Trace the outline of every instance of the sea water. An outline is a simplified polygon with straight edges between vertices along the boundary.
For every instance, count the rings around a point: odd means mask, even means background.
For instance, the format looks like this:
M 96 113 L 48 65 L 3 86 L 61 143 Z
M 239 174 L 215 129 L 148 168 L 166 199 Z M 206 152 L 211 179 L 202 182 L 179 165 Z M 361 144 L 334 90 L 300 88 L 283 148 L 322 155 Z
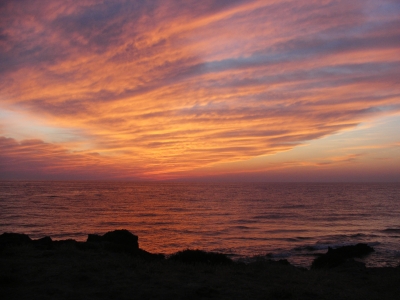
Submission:
M 14 232 L 27 234 L 33 239 L 49 236 L 54 240 L 71 238 L 80 241 L 85 241 L 89 233 L 101 234 L 116 229 L 126 229 L 139 236 L 139 247 L 150 252 L 169 254 L 186 249 L 199 249 L 227 253 L 235 259 L 250 260 L 255 257 L 289 260 L 294 265 L 309 267 L 316 254 L 326 252 L 329 247 L 366 243 L 374 248 L 375 252 L 364 259 L 367 266 L 397 266 L 400 262 L 400 183 L 394 183 L 233 183 L 143 183 L 121 182 L 42 182 L 0 181 L 0 232 Z

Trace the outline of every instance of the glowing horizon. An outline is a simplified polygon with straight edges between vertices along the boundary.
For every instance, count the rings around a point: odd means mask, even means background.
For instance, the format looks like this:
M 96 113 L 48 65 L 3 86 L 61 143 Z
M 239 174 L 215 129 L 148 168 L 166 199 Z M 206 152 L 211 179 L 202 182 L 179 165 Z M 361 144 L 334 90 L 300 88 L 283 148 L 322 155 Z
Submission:
M 400 181 L 400 26 L 400 3 L 394 0 L 372 1 L 351 0 L 347 1 L 184 1 L 88 1 L 3 1 L 0 5 L 0 179 L 55 179 L 154 180 L 176 179 L 270 181 Z

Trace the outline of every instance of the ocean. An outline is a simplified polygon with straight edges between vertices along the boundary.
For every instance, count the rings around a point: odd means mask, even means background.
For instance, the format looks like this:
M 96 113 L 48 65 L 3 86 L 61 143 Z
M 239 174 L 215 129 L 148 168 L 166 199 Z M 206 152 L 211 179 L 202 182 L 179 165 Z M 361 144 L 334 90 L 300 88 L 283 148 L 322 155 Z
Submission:
M 372 246 L 376 251 L 362 260 L 370 267 L 397 266 L 400 262 L 400 183 L 394 183 L 162 183 L 102 182 L 0 181 L 0 233 L 7 232 L 24 233 L 35 239 L 50 236 L 53 240 L 69 238 L 84 242 L 89 233 L 102 234 L 115 229 L 126 229 L 139 236 L 139 247 L 153 253 L 171 254 L 184 249 L 198 249 L 227 253 L 234 259 L 248 261 L 262 258 L 285 259 L 297 266 L 309 267 L 316 254 L 326 252 L 329 247 L 366 243 Z

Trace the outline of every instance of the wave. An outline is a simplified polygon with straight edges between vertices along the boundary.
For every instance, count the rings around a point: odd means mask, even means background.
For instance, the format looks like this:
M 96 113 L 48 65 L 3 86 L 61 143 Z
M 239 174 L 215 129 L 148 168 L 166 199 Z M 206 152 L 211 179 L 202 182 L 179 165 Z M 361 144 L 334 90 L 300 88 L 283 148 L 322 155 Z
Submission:
M 314 238 L 308 237 L 303 237 L 299 236 L 301 237 L 296 237 L 296 239 L 301 240 L 309 240 Z
M 101 227 L 106 226 L 128 226 L 129 224 L 130 223 L 124 222 L 120 222 L 116 221 L 118 222 L 112 221 L 107 221 L 105 222 L 101 222 L 99 223 Z
M 241 225 L 237 225 L 232 227 L 234 229 L 244 230 L 248 229 L 252 229 L 252 227 L 245 226 Z
M 400 233 L 400 228 L 387 228 L 383 230 L 380 232 L 391 233 Z
M 256 220 L 272 220 L 281 219 L 285 220 L 290 219 L 298 219 L 299 217 L 299 215 L 290 210 L 286 210 L 286 211 L 273 212 L 269 213 L 255 215 L 251 217 L 251 219 Z
M 345 246 L 353 246 L 357 244 L 358 243 L 351 242 L 348 242 L 344 243 L 332 243 L 322 244 L 306 245 L 293 248 L 293 250 L 297 252 L 302 251 L 310 251 L 308 252 L 315 251 L 327 250 L 330 248 L 336 249 L 337 248 Z M 365 244 L 371 246 L 375 246 L 380 245 L 380 242 L 370 242 Z

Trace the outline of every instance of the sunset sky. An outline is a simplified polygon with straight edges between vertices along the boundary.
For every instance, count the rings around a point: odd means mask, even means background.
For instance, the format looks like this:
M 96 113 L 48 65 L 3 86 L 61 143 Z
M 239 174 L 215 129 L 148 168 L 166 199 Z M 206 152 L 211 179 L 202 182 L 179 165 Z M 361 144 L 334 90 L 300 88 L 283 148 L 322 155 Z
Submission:
M 170 180 L 301 181 L 400 181 L 400 0 L 395 0 L 279 0 L 252 1 L 214 0 L 103 1 L 93 0 L 1 0 L 0 5 L 0 179 L 103 180 Z

